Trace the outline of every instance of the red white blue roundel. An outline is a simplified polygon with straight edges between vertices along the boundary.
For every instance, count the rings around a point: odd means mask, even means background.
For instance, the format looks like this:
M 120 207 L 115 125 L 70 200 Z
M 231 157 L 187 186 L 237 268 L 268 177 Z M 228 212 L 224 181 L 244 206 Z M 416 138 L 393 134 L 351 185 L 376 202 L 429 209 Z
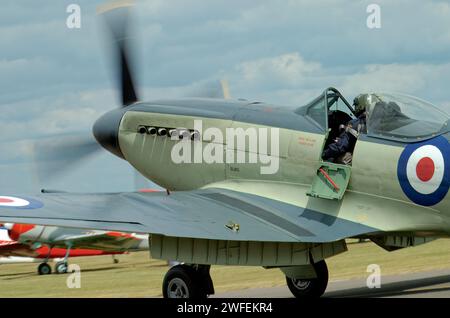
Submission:
M 398 165 L 398 178 L 402 189 L 409 199 L 415 203 L 424 206 L 432 206 L 437 204 L 444 199 L 448 192 L 450 184 L 450 145 L 446 138 L 441 136 L 421 143 L 410 144 L 406 147 L 400 157 Z
M 22 198 L 10 196 L 0 196 L 0 208 L 25 209 L 37 209 L 42 207 L 43 203 L 37 200 L 29 198 Z

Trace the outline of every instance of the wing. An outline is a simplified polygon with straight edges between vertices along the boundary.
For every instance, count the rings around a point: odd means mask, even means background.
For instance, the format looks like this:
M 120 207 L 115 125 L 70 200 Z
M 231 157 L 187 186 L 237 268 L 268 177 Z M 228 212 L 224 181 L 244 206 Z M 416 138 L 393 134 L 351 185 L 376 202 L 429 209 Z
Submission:
M 15 241 L 0 241 L 0 250 L 5 248 L 5 249 L 15 245 L 18 245 L 19 243 Z
M 136 235 L 118 232 L 94 232 L 92 233 L 88 233 L 81 235 L 62 235 L 52 239 L 52 244 L 56 247 L 67 248 L 67 243 L 70 242 L 73 248 L 90 249 L 96 249 L 106 251 L 131 251 L 148 250 L 149 247 L 148 242 L 148 238 L 144 237 L 137 237 Z
M 6 222 L 25 223 L 127 232 L 158 234 L 167 236 L 206 239 L 240 241 L 295 242 L 329 242 L 378 230 L 358 223 L 335 217 L 331 221 L 329 215 L 283 202 L 252 194 L 229 190 L 212 188 L 197 191 L 177 192 L 168 195 L 162 192 L 154 193 L 79 194 L 57 193 L 44 194 L 34 197 L 19 197 L 31 205 L 20 208 L 0 207 L 0 221 Z
M 12 256 L 31 257 L 35 256 L 35 255 L 34 251 L 30 249 L 27 245 L 22 244 L 15 241 L 0 241 L 0 256 L 3 257 Z

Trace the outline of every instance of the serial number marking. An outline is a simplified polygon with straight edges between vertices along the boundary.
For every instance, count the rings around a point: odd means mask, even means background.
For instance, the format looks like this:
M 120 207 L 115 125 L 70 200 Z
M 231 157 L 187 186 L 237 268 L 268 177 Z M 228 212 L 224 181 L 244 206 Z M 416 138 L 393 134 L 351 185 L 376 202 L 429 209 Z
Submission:
M 313 147 L 316 143 L 316 139 L 311 138 L 299 137 L 298 138 L 298 144 L 310 147 Z
M 221 312 L 224 313 L 257 313 L 272 312 L 272 304 L 270 303 L 222 303 L 222 307 Z

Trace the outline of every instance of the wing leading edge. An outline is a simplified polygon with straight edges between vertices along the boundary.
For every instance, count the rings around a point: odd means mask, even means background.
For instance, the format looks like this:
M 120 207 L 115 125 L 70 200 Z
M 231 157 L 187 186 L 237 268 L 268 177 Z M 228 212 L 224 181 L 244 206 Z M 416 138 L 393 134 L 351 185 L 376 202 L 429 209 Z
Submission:
M 163 192 L 151 193 L 80 194 L 58 193 L 43 194 L 35 197 L 22 197 L 18 198 L 34 203 L 34 207 L 25 207 L 19 208 L 0 206 L 0 222 L 26 223 L 92 229 L 155 234 L 176 237 L 237 241 L 294 242 L 330 242 L 353 236 L 374 232 L 378 230 L 367 226 L 282 202 L 250 194 L 222 189 L 207 189 L 187 192 L 176 192 L 169 195 Z
M 88 233 L 81 235 L 64 235 L 54 238 L 52 245 L 56 247 L 66 248 L 69 241 L 72 245 L 72 248 L 83 249 L 97 249 L 105 251 L 117 252 L 122 251 L 135 251 L 148 250 L 148 237 L 145 235 L 136 236 L 136 235 L 119 232 L 105 232 L 97 233 Z

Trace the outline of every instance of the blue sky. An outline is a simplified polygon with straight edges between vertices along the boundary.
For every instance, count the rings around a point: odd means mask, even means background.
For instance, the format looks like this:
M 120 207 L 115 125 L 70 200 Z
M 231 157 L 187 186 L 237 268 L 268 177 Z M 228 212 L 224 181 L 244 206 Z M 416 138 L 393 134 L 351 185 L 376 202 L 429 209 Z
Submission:
M 137 2 L 133 30 L 140 90 L 143 99 L 190 95 L 205 83 L 222 78 L 228 79 L 233 97 L 260 100 L 283 105 L 302 105 L 329 86 L 336 86 L 350 100 L 359 93 L 371 91 L 397 91 L 420 96 L 450 113 L 450 5 L 448 1 L 426 0 L 367 1 L 347 0 L 297 0 L 272 1 L 264 0 L 153 0 Z M 68 173 L 52 180 L 37 179 L 32 163 L 31 141 L 63 134 L 89 134 L 93 121 L 106 111 L 119 105 L 112 77 L 110 49 L 105 31 L 95 12 L 101 1 L 29 0 L 5 0 L 0 11 L 0 128 L 0 188 L 3 193 L 32 192 L 42 187 L 79 191 L 124 191 L 133 189 L 133 170 L 124 162 L 103 151 L 70 169 Z M 66 8 L 71 2 L 81 6 L 81 29 L 67 29 L 66 24 Z M 381 29 L 368 29 L 366 8 L 371 2 L 381 6 Z

